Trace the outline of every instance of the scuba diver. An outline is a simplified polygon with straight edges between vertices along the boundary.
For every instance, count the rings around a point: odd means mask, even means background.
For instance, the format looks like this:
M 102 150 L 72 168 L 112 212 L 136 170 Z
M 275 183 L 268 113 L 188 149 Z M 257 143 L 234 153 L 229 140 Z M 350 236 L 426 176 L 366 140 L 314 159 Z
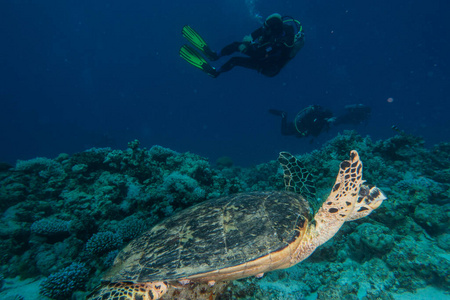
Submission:
M 337 117 L 333 117 L 333 113 L 329 110 L 319 105 L 312 105 L 305 108 L 298 113 L 293 121 L 287 121 L 287 113 L 283 111 L 274 109 L 269 110 L 270 113 L 281 117 L 281 131 L 282 135 L 294 135 L 299 138 L 303 137 L 312 136 L 316 137 L 325 130 L 328 131 L 331 125 L 350 124 L 357 125 L 367 121 L 370 116 L 371 108 L 362 104 L 353 104 L 345 107 L 346 111 L 344 115 Z
M 279 116 L 281 116 L 282 120 L 281 125 L 281 131 L 282 135 L 294 135 L 299 138 L 303 137 L 312 136 L 316 137 L 324 130 L 329 131 L 330 125 L 334 120 L 332 112 L 330 110 L 326 109 L 319 105 L 312 105 L 305 108 L 297 114 L 294 120 L 288 122 L 287 117 L 287 113 L 283 111 L 272 109 L 269 110 L 270 113 Z
M 304 35 L 300 22 L 290 17 L 282 17 L 279 13 L 274 13 L 267 18 L 262 26 L 249 35 L 245 36 L 241 42 L 234 42 L 224 47 L 221 51 L 217 53 L 210 48 L 199 34 L 187 25 L 183 27 L 182 34 L 185 38 L 209 60 L 215 61 L 222 57 L 238 52 L 247 56 L 235 56 L 230 58 L 227 62 L 217 69 L 210 65 L 203 56 L 192 47 L 188 45 L 183 45 L 179 52 L 181 57 L 194 66 L 205 72 L 211 77 L 216 78 L 221 73 L 229 71 L 236 66 L 242 67 L 255 70 L 264 75 L 270 77 L 277 75 L 280 71 L 298 52 L 304 46 Z

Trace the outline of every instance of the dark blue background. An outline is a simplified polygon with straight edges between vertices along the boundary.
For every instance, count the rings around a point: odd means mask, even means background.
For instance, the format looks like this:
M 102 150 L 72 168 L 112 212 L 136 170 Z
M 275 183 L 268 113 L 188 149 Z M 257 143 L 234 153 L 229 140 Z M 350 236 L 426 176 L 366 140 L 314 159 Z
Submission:
M 405 0 L 355 1 L 268 1 L 235 1 L 36 1 L 4 0 L 0 6 L 1 45 L 0 50 L 0 123 L 0 160 L 9 162 L 40 156 L 52 157 L 61 152 L 72 153 L 96 146 L 126 147 L 128 141 L 139 139 L 145 148 L 157 144 L 182 152 L 190 151 L 210 158 L 213 163 L 217 157 L 228 155 L 239 165 L 254 164 L 274 159 L 281 150 L 299 153 L 312 150 L 344 129 L 355 129 L 363 135 L 369 134 L 374 140 L 393 136 L 391 125 L 395 124 L 408 133 L 423 136 L 429 145 L 442 141 L 448 142 L 450 137 L 449 71 L 448 4 L 444 1 Z M 213 48 L 218 49 L 252 31 L 261 24 L 253 15 L 258 12 L 263 16 L 276 12 L 298 18 L 303 24 L 306 34 L 306 45 L 276 78 L 267 78 L 253 71 L 237 68 L 215 79 L 210 78 L 178 57 L 178 49 L 185 42 L 180 33 L 182 25 L 189 24 L 199 31 Z M 314 103 L 329 107 L 338 115 L 346 104 L 363 103 L 372 107 L 373 113 L 368 125 L 355 127 L 338 127 L 314 140 L 280 136 L 279 119 L 266 112 L 270 108 L 288 110 L 292 119 L 301 108 Z M 389 97 L 394 99 L 393 103 L 386 102 Z

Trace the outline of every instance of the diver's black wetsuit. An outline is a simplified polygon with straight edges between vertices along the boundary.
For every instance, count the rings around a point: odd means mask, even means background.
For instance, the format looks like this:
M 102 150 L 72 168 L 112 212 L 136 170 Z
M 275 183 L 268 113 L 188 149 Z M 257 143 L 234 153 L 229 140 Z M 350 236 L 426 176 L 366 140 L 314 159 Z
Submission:
M 358 125 L 363 123 L 367 123 L 371 113 L 371 108 L 363 104 L 354 104 L 345 106 L 346 112 L 345 114 L 334 118 L 330 110 L 318 105 L 312 105 L 307 107 L 298 113 L 294 120 L 295 121 L 287 121 L 287 113 L 283 111 L 275 109 L 269 109 L 270 113 L 277 116 L 281 116 L 281 131 L 282 135 L 294 135 L 297 137 L 305 137 L 310 135 L 316 137 L 324 130 L 328 131 L 331 125 L 336 125 L 347 124 Z
M 278 115 L 282 117 L 281 124 L 281 131 L 282 135 L 294 135 L 299 138 L 303 137 L 312 136 L 317 137 L 323 130 L 328 131 L 330 127 L 330 120 L 332 119 L 333 115 L 331 111 L 322 107 L 318 105 L 311 105 L 300 112 L 296 117 L 294 121 L 287 121 L 287 113 L 282 111 L 272 109 L 268 111 L 274 115 Z
M 329 121 L 333 116 L 331 111 L 318 105 L 311 105 L 299 113 L 296 117 L 294 121 L 294 125 L 297 130 L 297 135 L 298 137 L 311 135 L 317 137 L 323 130 L 328 131 L 330 127 L 330 123 Z
M 218 69 L 219 73 L 228 71 L 237 66 L 253 69 L 266 76 L 271 77 L 276 76 L 291 58 L 291 51 L 294 44 L 295 35 L 293 27 L 285 24 L 283 24 L 283 29 L 281 33 L 275 34 L 264 27 L 261 27 L 253 32 L 251 35 L 253 42 L 235 42 L 223 48 L 219 55 L 222 56 L 229 55 L 240 51 L 240 46 L 245 44 L 246 48 L 241 52 L 249 57 L 233 57 L 226 62 L 223 66 Z

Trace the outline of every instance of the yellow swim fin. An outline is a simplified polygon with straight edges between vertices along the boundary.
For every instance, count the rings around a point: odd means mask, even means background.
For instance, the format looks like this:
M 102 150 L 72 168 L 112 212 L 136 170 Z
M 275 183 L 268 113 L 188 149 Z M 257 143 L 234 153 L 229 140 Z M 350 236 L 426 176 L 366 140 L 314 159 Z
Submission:
M 193 48 L 188 45 L 184 45 L 180 48 L 179 52 L 180 56 L 189 63 L 199 69 L 206 73 L 210 76 L 214 78 L 216 78 L 219 74 L 219 72 L 213 67 Z
M 182 35 L 195 47 L 200 51 L 210 60 L 214 61 L 218 59 L 219 57 L 216 52 L 212 51 L 203 38 L 192 28 L 188 25 L 185 25 L 182 30 Z

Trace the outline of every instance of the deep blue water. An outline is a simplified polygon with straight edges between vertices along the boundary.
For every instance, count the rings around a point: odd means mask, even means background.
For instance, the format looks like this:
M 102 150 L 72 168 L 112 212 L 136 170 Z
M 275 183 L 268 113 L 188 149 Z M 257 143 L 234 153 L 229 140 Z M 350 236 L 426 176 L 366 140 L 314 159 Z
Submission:
M 407 133 L 423 136 L 428 145 L 450 141 L 449 66 L 450 40 L 447 1 L 430 0 L 330 1 L 326 0 L 308 1 L 149 1 L 41 1 L 5 0 L 0 3 L 0 77 L 0 161 L 14 163 L 16 159 L 27 159 L 39 156 L 53 157 L 62 152 L 72 153 L 95 147 L 125 148 L 128 141 L 139 139 L 143 148 L 158 144 L 181 152 L 188 151 L 209 157 L 213 163 L 218 156 L 230 156 L 239 165 L 255 164 L 275 159 L 280 150 L 302 153 L 314 149 L 344 129 L 353 129 L 376 140 L 390 137 L 396 133 L 390 129 L 394 124 Z M 185 41 L 180 33 L 183 25 L 190 24 L 217 50 L 257 28 L 260 24 L 255 14 L 266 16 L 274 12 L 292 16 L 302 21 L 306 36 L 306 44 L 297 56 L 275 78 L 267 78 L 254 71 L 238 68 L 213 80 L 178 57 L 178 49 Z M 302 108 L 311 104 L 318 104 L 328 107 L 338 115 L 346 104 L 361 103 L 372 106 L 372 116 L 367 125 L 337 127 L 313 140 L 280 136 L 279 119 L 266 112 L 270 107 L 289 111 L 291 119 Z

